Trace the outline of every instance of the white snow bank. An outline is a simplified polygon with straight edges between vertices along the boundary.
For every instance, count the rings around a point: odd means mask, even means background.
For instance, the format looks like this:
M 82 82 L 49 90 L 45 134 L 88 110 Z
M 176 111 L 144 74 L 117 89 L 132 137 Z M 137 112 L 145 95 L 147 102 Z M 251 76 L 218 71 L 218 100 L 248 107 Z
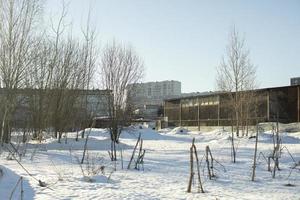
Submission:
M 156 140 L 163 139 L 163 135 L 162 135 L 156 131 L 150 128 L 139 128 L 131 126 L 123 130 L 120 137 L 122 139 L 136 139 L 140 136 L 138 135 L 141 134 L 141 138 L 145 140 Z
M 185 135 L 189 133 L 189 130 L 182 127 L 177 127 L 175 128 L 168 133 L 171 134 L 184 134 Z
M 282 143 L 285 144 L 300 144 L 300 132 L 291 133 L 285 132 L 281 133 L 280 131 L 279 136 L 280 138 Z M 260 133 L 258 138 L 260 142 L 265 143 L 273 143 L 273 135 L 272 131 L 266 131 L 268 132 Z
M 157 131 L 160 133 L 161 133 L 165 134 L 170 132 L 171 131 L 173 130 L 170 128 L 164 128 Z
M 83 145 L 85 140 L 80 138 L 79 142 L 75 142 L 74 134 L 69 135 L 68 143 L 78 146 L 78 150 L 73 150 L 71 156 L 67 145 L 63 144 L 64 140 L 58 145 L 56 140 L 45 140 L 53 150 L 43 151 L 37 150 L 34 160 L 30 160 L 30 153 L 34 150 L 30 146 L 26 157 L 22 158 L 22 163 L 33 175 L 49 184 L 52 190 L 39 187 L 24 171 L 15 161 L 9 161 L 5 159 L 5 152 L 0 155 L 1 164 L 14 171 L 11 176 L 15 176 L 14 184 L 17 180 L 18 174 L 27 177 L 34 191 L 30 188 L 24 190 L 26 199 L 38 199 L 42 200 L 59 199 L 143 199 L 147 200 L 158 199 L 238 199 L 272 199 L 276 200 L 285 199 L 299 199 L 299 186 L 300 174 L 295 169 L 290 177 L 291 166 L 295 165 L 287 150 L 283 150 L 280 160 L 280 166 L 281 170 L 276 172 L 276 178 L 272 178 L 271 174 L 267 169 L 267 163 L 261 155 L 257 160 L 256 176 L 254 182 L 250 181 L 252 168 L 255 139 L 241 138 L 234 138 L 237 151 L 237 163 L 231 163 L 231 144 L 230 140 L 231 132 L 226 132 L 222 128 L 207 132 L 190 131 L 184 134 L 167 133 L 159 133 L 151 129 L 145 128 L 131 127 L 123 130 L 119 141 L 131 147 L 123 150 L 124 170 L 121 169 L 121 159 L 112 164 L 107 155 L 110 142 L 105 129 L 93 129 L 90 138 L 89 146 L 96 150 L 88 151 L 91 163 L 94 159 L 101 166 L 103 161 L 97 159 L 104 158 L 105 171 L 104 176 L 90 176 L 95 182 L 88 182 L 83 179 L 83 175 L 75 157 L 81 158 Z M 190 158 L 190 148 L 193 136 L 195 136 L 199 159 L 205 155 L 205 148 L 208 144 L 214 157 L 226 170 L 216 162 L 214 172 L 217 178 L 213 180 L 208 179 L 204 160 L 202 161 L 201 170 L 201 177 L 203 181 L 205 193 L 197 193 L 197 181 L 193 186 L 192 193 L 186 193 L 187 183 L 189 178 Z M 125 170 L 132 154 L 132 149 L 140 132 L 144 140 L 143 147 L 146 151 L 143 170 Z M 298 140 L 299 132 L 290 133 L 286 132 L 281 134 L 284 142 L 290 142 L 284 144 L 297 162 L 300 158 L 300 150 Z M 273 147 L 270 131 L 259 135 L 258 151 L 267 155 Z M 7 192 L 7 185 L 0 180 L 0 199 L 8 199 L 7 195 L 2 197 L 3 192 Z M 57 181 L 59 172 L 63 175 L 63 180 Z M 110 172 L 116 163 L 117 171 Z M 285 187 L 288 182 L 296 187 Z M 106 142 L 108 146 L 101 147 Z M 108 182 L 105 176 L 110 177 Z
M 75 140 L 75 138 L 67 138 L 67 140 L 64 138 L 61 139 L 61 143 L 58 143 L 57 139 L 53 138 L 49 138 L 44 141 L 40 144 L 38 144 L 32 145 L 27 147 L 30 148 L 37 148 L 38 146 L 39 150 L 42 150 L 46 151 L 49 150 L 83 150 L 85 144 L 86 138 L 78 138 L 78 141 Z M 110 138 L 99 136 L 94 136 L 90 135 L 88 139 L 87 146 L 88 150 L 105 150 L 110 149 L 111 143 L 111 142 Z M 123 149 L 127 149 L 131 147 L 121 142 L 117 145 Z M 96 131 L 95 131 L 93 135 L 96 135 Z
M 111 180 L 107 179 L 109 178 L 103 175 L 96 175 L 94 176 L 85 176 L 81 178 L 81 181 L 93 183 L 107 183 Z

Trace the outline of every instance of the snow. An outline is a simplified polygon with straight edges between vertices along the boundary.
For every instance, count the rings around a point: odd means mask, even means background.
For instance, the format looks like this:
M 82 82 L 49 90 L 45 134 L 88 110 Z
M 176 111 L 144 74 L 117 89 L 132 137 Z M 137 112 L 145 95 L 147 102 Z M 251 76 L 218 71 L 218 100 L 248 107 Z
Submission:
M 0 167 L 3 171 L 3 175 L 0 179 L 0 189 L 1 199 L 9 199 L 12 191 L 18 181 L 19 177 L 20 179 L 19 175 L 18 175 L 9 169 L 5 167 L 0 165 Z M 26 191 L 26 198 L 29 199 L 33 199 L 34 195 L 33 189 L 28 182 L 28 180 L 26 179 L 24 180 L 23 181 L 23 190 Z M 13 194 L 12 198 L 15 199 L 20 199 L 20 190 L 21 190 L 20 186 L 21 185 L 17 186 L 16 190 Z
M 237 163 L 231 163 L 230 139 L 231 133 L 218 129 L 208 132 L 189 131 L 180 126 L 174 129 L 165 129 L 158 132 L 143 126 L 137 126 L 124 129 L 117 149 L 122 149 L 124 161 L 124 170 L 119 159 L 116 164 L 118 171 L 114 171 L 115 163 L 110 162 L 107 152 L 110 148 L 109 133 L 104 129 L 91 129 L 88 145 L 88 158 L 90 165 L 85 164 L 81 167 L 88 173 L 87 167 L 93 168 L 96 173 L 84 176 L 78 163 L 81 158 L 85 139 L 75 140 L 76 133 L 68 133 L 66 145 L 64 137 L 59 145 L 54 138 L 48 138 L 40 144 L 32 141 L 27 147 L 26 155 L 21 160 L 22 165 L 31 173 L 32 177 L 27 174 L 16 161 L 6 159 L 8 153 L 3 151 L 0 157 L 0 167 L 5 172 L 0 181 L 0 199 L 7 199 L 20 176 L 24 176 L 24 199 L 139 199 L 300 199 L 300 171 L 294 170 L 289 178 L 289 174 L 294 163 L 287 150 L 283 148 L 280 164 L 281 171 L 277 171 L 276 178 L 272 178 L 271 173 L 267 171 L 267 165 L 262 155 L 259 156 L 255 182 L 251 182 L 251 176 L 255 139 L 243 138 L 236 138 L 237 158 Z M 199 159 L 203 158 L 205 148 L 208 144 L 215 159 L 225 167 L 215 163 L 215 172 L 217 177 L 213 180 L 208 179 L 204 161 L 201 162 L 201 174 L 205 193 L 197 193 L 197 182 L 193 186 L 192 193 L 186 193 L 189 174 L 189 150 L 193 136 L 196 140 L 196 146 L 198 151 Z M 296 161 L 300 161 L 300 133 L 293 124 L 291 129 L 285 127 L 280 135 L 282 139 L 282 145 L 286 147 Z M 134 146 L 140 133 L 143 139 L 143 146 L 146 151 L 144 162 L 144 170 L 126 169 Z M 266 129 L 259 135 L 258 152 L 267 155 L 272 151 L 273 143 L 272 132 Z M 46 183 L 48 187 L 40 187 L 36 179 Z M 20 190 L 18 189 L 13 199 L 20 199 Z M 294 187 L 286 187 L 287 182 L 296 186 Z M 99 170 L 101 166 L 105 166 L 103 171 Z M 120 158 L 120 150 L 117 154 Z
M 182 127 L 177 127 L 175 128 L 168 133 L 170 134 L 188 134 L 189 130 Z

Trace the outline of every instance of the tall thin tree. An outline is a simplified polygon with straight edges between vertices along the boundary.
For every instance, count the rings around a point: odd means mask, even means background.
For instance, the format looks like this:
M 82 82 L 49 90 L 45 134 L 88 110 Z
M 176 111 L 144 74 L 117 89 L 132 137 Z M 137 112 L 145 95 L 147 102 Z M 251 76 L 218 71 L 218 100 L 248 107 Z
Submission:
M 116 160 L 116 145 L 119 141 L 119 137 L 124 126 L 127 125 L 130 120 L 131 116 L 131 104 L 128 97 L 131 91 L 131 87 L 128 85 L 136 83 L 141 80 L 144 71 L 143 64 L 140 57 L 137 54 L 131 47 L 118 44 L 115 41 L 110 44 L 108 44 L 104 50 L 101 62 L 102 72 L 101 70 L 103 88 L 112 91 L 112 95 L 108 95 L 108 114 L 110 121 L 109 127 L 111 140 L 111 159 L 112 161 Z
M 241 124 L 241 117 L 243 105 L 242 105 L 245 93 L 241 92 L 243 91 L 253 89 L 255 83 L 256 73 L 256 69 L 250 60 L 249 54 L 249 50 L 245 47 L 245 38 L 241 37 L 238 31 L 234 27 L 230 34 L 229 40 L 229 44 L 227 46 L 226 54 L 223 58 L 220 64 L 217 68 L 217 79 L 216 77 L 217 88 L 222 91 L 227 92 L 229 99 L 229 105 L 232 111 L 232 118 L 234 119 L 235 125 L 236 135 L 239 136 L 239 131 Z

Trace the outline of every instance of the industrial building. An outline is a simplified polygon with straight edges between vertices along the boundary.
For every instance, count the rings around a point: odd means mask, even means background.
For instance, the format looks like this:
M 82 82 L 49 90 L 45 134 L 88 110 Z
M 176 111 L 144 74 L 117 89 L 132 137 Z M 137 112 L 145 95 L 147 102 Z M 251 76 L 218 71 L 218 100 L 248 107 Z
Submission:
M 164 115 L 168 122 L 168 126 L 195 126 L 199 128 L 202 126 L 225 126 L 233 124 L 236 119 L 232 107 L 230 99 L 235 93 L 217 92 L 211 92 L 213 93 L 189 97 L 175 98 L 164 100 Z M 294 85 L 290 86 L 278 87 L 260 89 L 242 92 L 245 97 L 242 103 L 242 107 L 243 112 L 240 113 L 241 123 L 248 124 L 254 124 L 258 122 L 267 122 L 278 121 L 283 123 L 300 122 L 300 85 Z

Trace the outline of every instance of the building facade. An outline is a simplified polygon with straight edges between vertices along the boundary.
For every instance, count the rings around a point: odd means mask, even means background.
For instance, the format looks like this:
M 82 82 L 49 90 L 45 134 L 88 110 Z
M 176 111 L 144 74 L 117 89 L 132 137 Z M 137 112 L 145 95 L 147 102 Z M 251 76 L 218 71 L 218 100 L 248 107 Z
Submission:
M 227 93 L 217 92 L 211 94 L 169 99 L 164 101 L 164 116 L 167 118 L 169 126 L 198 126 L 200 129 L 200 126 L 226 126 L 231 124 L 236 120 L 232 108 L 230 98 L 232 98 L 233 93 Z M 300 122 L 300 86 L 287 86 L 285 87 L 268 88 L 243 92 L 248 94 L 248 98 L 245 98 L 242 108 L 243 112 L 240 113 L 242 120 L 243 119 L 241 123 L 254 124 L 258 122 L 265 122 L 278 121 L 283 123 Z
M 49 121 L 54 121 L 51 119 L 55 112 L 60 112 L 69 118 L 76 119 L 79 121 L 90 120 L 91 117 L 100 117 L 108 115 L 108 99 L 109 95 L 112 95 L 110 91 L 106 90 L 64 90 L 52 89 L 47 91 L 38 89 L 20 89 L 8 90 L 4 88 L 0 88 L 0 102 L 5 101 L 8 96 L 11 96 L 15 105 L 10 119 L 10 126 L 13 128 L 22 128 L 27 127 L 32 128 L 41 121 L 40 118 L 48 118 Z M 4 111 L 1 110 L 0 119 L 2 120 Z M 52 126 L 53 122 L 48 123 Z M 59 106 L 57 106 L 59 100 L 60 102 Z M 64 108 L 60 108 L 62 104 Z M 1 106 L 0 109 L 5 109 Z
M 291 78 L 290 82 L 291 86 L 296 85 L 300 85 L 300 77 L 294 77 L 296 78 Z
M 143 83 L 139 83 L 131 85 L 129 86 L 132 87 L 132 92 L 130 96 L 132 102 L 134 107 L 139 113 L 141 117 L 148 118 L 155 118 L 159 116 L 160 114 L 160 110 L 162 110 L 162 107 L 164 99 L 171 98 L 180 97 L 181 93 L 181 82 L 172 80 L 170 81 L 149 82 Z

